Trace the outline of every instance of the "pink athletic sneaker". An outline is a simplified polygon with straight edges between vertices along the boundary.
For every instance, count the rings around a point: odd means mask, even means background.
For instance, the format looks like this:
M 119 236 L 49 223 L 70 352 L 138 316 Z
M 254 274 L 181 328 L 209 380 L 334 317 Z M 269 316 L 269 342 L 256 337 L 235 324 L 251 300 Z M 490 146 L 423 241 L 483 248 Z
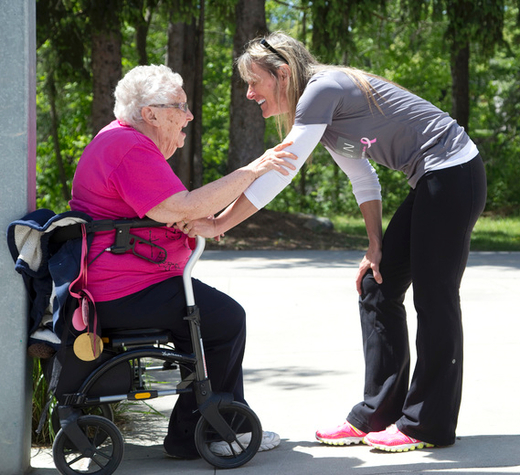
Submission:
M 364 441 L 366 444 L 377 449 L 389 452 L 401 452 L 412 451 L 416 449 L 429 448 L 435 447 L 433 444 L 426 443 L 410 437 L 401 432 L 395 425 L 391 425 L 386 430 L 378 432 L 371 432 L 365 436 Z
M 348 422 L 344 422 L 344 423 L 330 430 L 317 431 L 315 435 L 317 440 L 325 444 L 332 445 L 349 445 L 362 443 L 366 433 L 363 432 L 357 429 Z

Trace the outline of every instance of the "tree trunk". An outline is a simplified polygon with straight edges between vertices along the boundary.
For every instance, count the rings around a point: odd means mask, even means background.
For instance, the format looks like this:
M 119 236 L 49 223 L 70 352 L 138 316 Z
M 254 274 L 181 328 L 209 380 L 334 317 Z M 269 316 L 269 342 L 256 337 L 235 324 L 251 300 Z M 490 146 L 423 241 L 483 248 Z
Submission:
M 199 19 L 196 29 L 195 56 L 195 72 L 194 83 L 195 89 L 192 102 L 192 111 L 197 120 L 194 119 L 192 129 L 192 136 L 191 140 L 193 153 L 192 164 L 192 184 L 193 188 L 200 188 L 203 184 L 202 136 L 202 121 L 203 117 L 202 113 L 203 103 L 203 80 L 204 58 L 204 32 L 205 0 L 200 0 Z
M 238 71 L 234 68 L 232 77 L 230 111 L 229 149 L 227 170 L 230 172 L 248 163 L 262 154 L 265 148 L 264 141 L 265 121 L 258 106 L 254 101 L 250 101 L 246 98 L 247 86 L 240 78 Z M 256 36 L 265 34 L 267 30 L 265 15 L 265 0 L 238 0 L 235 8 L 236 26 L 233 42 L 233 61 L 243 52 L 245 44 Z
M 201 76 L 203 57 L 203 47 L 198 45 L 203 43 L 203 26 L 204 2 L 201 0 L 201 9 L 198 25 L 194 16 L 189 23 L 170 21 L 168 31 L 167 65 L 175 72 L 179 73 L 183 79 L 188 102 L 195 119 L 183 130 L 186 134 L 185 145 L 176 151 L 169 161 L 171 168 L 189 190 L 200 186 L 202 182 L 201 163 L 201 156 L 202 104 L 202 81 Z M 195 165 L 196 160 L 201 164 Z
M 469 133 L 469 117 L 470 113 L 469 94 L 469 43 L 462 45 L 455 44 L 451 53 L 452 98 L 452 117 Z
M 138 19 L 135 26 L 136 30 L 136 47 L 138 55 L 138 61 L 139 65 L 148 65 L 147 44 L 147 38 L 150 24 L 152 17 L 152 11 L 149 6 L 146 10 L 145 15 L 139 15 Z
M 92 116 L 92 126 L 94 134 L 114 119 L 113 111 L 114 101 L 113 92 L 122 75 L 121 35 L 120 30 L 119 12 L 117 8 L 117 2 L 102 0 L 96 0 L 92 3 L 91 10 L 92 32 L 92 67 L 93 89 Z

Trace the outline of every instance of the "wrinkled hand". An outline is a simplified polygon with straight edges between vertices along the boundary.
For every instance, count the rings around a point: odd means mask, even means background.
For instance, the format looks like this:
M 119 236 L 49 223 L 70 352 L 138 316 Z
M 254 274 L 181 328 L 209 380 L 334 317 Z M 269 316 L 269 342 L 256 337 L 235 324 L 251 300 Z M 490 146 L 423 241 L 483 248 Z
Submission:
M 382 258 L 382 253 L 380 249 L 374 250 L 369 248 L 366 254 L 363 258 L 359 266 L 358 271 L 356 275 L 356 287 L 359 295 L 362 295 L 362 282 L 363 278 L 368 271 L 372 270 L 374 278 L 378 284 L 382 284 L 383 280 L 382 276 L 379 270 L 379 266 Z
M 215 240 L 220 241 L 220 238 L 224 236 L 223 234 L 219 234 L 216 228 L 216 221 L 213 215 L 207 218 L 203 218 L 187 222 L 176 223 L 175 227 L 190 237 L 200 236 L 206 238 L 215 238 Z
M 259 177 L 271 170 L 275 170 L 284 175 L 288 175 L 289 171 L 286 169 L 295 170 L 295 166 L 286 159 L 296 160 L 298 157 L 292 153 L 285 151 L 285 148 L 292 144 L 294 142 L 287 142 L 278 145 L 271 149 L 266 150 L 262 156 L 253 161 L 247 166 L 253 170 L 255 174 L 255 178 Z

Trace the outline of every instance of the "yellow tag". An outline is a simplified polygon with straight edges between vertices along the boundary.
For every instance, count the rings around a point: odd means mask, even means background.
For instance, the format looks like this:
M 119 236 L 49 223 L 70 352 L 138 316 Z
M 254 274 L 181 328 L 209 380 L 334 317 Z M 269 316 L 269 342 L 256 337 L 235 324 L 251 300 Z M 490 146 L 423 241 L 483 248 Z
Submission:
M 74 343 L 73 348 L 75 355 L 80 359 L 84 361 L 93 361 L 99 357 L 103 350 L 103 341 L 97 334 L 93 333 L 83 333 L 77 337 Z
M 151 393 L 147 392 L 143 392 L 145 393 L 136 393 L 135 395 L 135 399 L 139 399 L 137 400 L 144 399 L 149 399 L 151 397 Z

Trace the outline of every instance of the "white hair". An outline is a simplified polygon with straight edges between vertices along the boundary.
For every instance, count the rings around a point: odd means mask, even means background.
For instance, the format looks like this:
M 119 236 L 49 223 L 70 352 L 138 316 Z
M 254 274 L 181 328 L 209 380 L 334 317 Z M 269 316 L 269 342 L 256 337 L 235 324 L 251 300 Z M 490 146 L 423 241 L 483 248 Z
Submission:
M 164 65 L 151 65 L 147 66 L 138 66 L 129 71 L 118 83 L 114 92 L 115 97 L 114 116 L 120 121 L 126 124 L 134 127 L 143 120 L 141 116 L 141 109 L 145 106 L 156 104 L 164 104 L 172 101 L 172 95 L 178 92 L 183 87 L 183 82 L 182 78 L 178 73 L 174 73 L 170 68 Z

